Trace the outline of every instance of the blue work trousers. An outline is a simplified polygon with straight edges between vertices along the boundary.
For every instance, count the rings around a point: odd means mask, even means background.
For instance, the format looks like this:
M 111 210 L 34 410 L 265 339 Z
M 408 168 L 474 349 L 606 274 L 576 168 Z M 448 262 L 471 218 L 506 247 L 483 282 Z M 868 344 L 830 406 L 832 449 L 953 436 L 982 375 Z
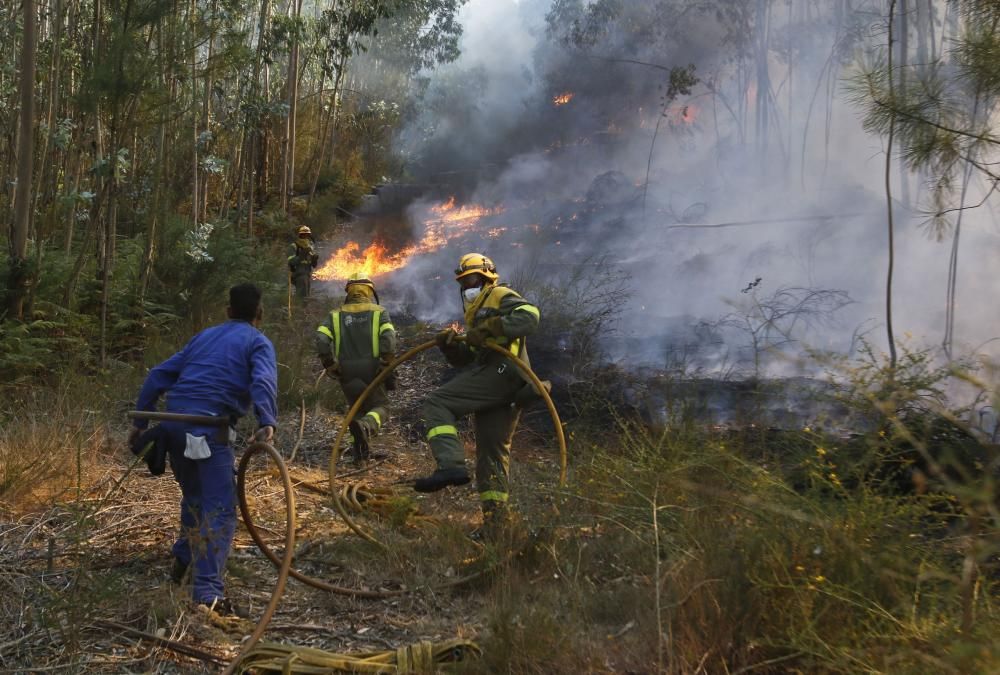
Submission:
M 171 435 L 170 450 L 171 467 L 182 492 L 180 508 L 180 534 L 172 549 L 173 555 L 184 564 L 193 566 L 193 600 L 197 603 L 211 604 L 214 600 L 225 598 L 223 578 L 226 563 L 233 541 L 236 525 L 236 494 L 233 450 L 228 443 L 221 441 L 219 429 L 169 423 L 163 423 Z M 206 436 L 212 455 L 205 459 L 195 460 L 184 457 L 187 433 L 197 436 Z

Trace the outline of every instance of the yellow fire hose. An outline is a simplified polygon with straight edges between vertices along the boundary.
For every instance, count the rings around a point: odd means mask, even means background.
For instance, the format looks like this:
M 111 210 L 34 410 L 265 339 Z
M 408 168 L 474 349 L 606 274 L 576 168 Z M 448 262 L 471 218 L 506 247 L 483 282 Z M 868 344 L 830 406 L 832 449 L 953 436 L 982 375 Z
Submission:
M 312 674 L 338 672 L 357 673 L 372 673 L 384 675 L 421 675 L 440 672 L 441 666 L 463 660 L 467 654 L 480 655 L 480 649 L 475 643 L 465 640 L 454 639 L 436 644 L 424 641 L 389 651 L 360 653 L 352 655 L 327 652 L 319 649 L 264 642 L 256 646 L 243 660 L 244 667 L 251 668 L 254 672 L 279 674 L 294 673 Z
M 278 566 L 278 576 L 269 602 L 250 637 L 246 640 L 239 654 L 225 670 L 223 675 L 231 675 L 263 635 L 271 619 L 284 592 L 295 551 L 296 514 L 294 489 L 286 466 L 280 454 L 269 443 L 255 442 L 248 447 L 239 462 L 237 474 L 237 488 L 241 512 L 246 516 L 245 491 L 246 470 L 251 458 L 259 452 L 265 452 L 277 466 L 282 482 L 286 500 L 286 525 L 284 554 Z

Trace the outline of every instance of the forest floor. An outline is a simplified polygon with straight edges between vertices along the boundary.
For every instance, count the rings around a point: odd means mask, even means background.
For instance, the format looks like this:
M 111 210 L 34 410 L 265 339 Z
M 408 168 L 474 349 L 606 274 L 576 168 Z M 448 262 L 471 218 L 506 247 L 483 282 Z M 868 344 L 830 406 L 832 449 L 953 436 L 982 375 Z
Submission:
M 214 672 L 234 658 L 267 604 L 277 576 L 275 567 L 262 555 L 240 522 L 227 569 L 227 594 L 250 614 L 248 620 L 223 618 L 194 609 L 188 584 L 179 586 L 170 580 L 170 546 L 177 533 L 180 492 L 170 473 L 151 477 L 143 464 L 129 472 L 133 459 L 123 444 L 125 428 L 118 439 L 111 435 L 74 489 L 53 500 L 43 494 L 26 495 L 2 515 L 0 535 L 0 582 L 21 605 L 6 611 L 11 620 L 0 638 L 0 669 L 87 672 Z M 391 395 L 392 418 L 372 448 L 389 452 L 389 458 L 360 465 L 343 455 L 338 463 L 339 483 L 392 489 L 388 512 L 357 516 L 358 522 L 389 547 L 386 552 L 349 531 L 328 498 L 331 446 L 346 409 L 333 381 L 317 382 L 316 403 L 283 414 L 275 445 L 286 459 L 296 488 L 297 515 L 295 568 L 329 583 L 364 590 L 411 591 L 386 599 L 364 599 L 321 591 L 291 579 L 264 639 L 342 653 L 390 650 L 424 640 L 475 639 L 484 629 L 484 595 L 464 588 L 442 591 L 433 589 L 477 569 L 493 552 L 467 536 L 479 525 L 479 501 L 472 487 L 453 488 L 431 495 L 418 495 L 406 483 L 433 470 L 433 459 L 416 430 L 420 403 L 446 369 L 436 353 L 428 352 L 400 368 L 398 389 Z M 278 472 L 258 457 L 247 474 L 247 497 L 260 533 L 280 556 L 284 538 L 284 496 Z M 558 474 L 557 457 L 526 427 L 515 442 L 514 482 L 552 481 Z M 120 625 L 196 649 L 194 656 L 123 630 Z M 466 432 L 467 453 L 474 457 L 474 445 Z

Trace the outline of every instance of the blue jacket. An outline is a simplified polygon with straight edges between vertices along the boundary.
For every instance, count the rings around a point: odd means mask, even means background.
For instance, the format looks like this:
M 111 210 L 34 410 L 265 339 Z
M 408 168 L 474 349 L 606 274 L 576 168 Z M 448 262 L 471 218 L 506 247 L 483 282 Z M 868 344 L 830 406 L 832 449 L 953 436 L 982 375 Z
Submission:
M 247 321 L 231 320 L 225 323 L 203 330 L 192 338 L 183 349 L 162 363 L 151 369 L 141 389 L 136 406 L 138 410 L 154 411 L 159 397 L 167 391 L 166 408 L 168 412 L 242 417 L 247 414 L 251 401 L 260 426 L 277 426 L 277 375 L 275 350 L 271 341 Z M 135 420 L 135 426 L 145 428 L 149 422 L 145 420 Z

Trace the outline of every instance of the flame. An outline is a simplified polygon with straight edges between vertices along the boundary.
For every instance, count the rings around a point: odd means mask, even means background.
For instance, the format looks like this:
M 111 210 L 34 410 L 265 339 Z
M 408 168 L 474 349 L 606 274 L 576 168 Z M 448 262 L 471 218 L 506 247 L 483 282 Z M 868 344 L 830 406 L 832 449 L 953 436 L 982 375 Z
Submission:
M 390 254 L 381 242 L 377 241 L 370 244 L 363 252 L 358 242 L 350 242 L 340 249 L 316 271 L 315 277 L 323 280 L 348 279 L 352 274 L 359 273 L 369 278 L 395 270 L 404 265 L 408 256 L 408 249 L 395 254 Z
M 388 273 L 404 267 L 413 256 L 433 252 L 443 247 L 451 240 L 475 230 L 476 225 L 481 218 L 502 213 L 504 207 L 488 208 L 478 205 L 466 205 L 456 206 L 456 200 L 453 195 L 449 200 L 432 206 L 429 210 L 430 216 L 424 223 L 423 234 L 418 242 L 404 247 L 398 251 L 392 253 L 383 242 L 376 240 L 363 250 L 360 244 L 352 241 L 339 249 L 314 273 L 314 278 L 321 280 L 344 280 L 358 272 L 370 278 Z M 494 238 L 507 229 L 498 227 L 488 231 L 488 236 Z
M 564 105 L 568 103 L 574 98 L 575 94 L 572 92 L 564 92 L 553 97 L 552 101 L 555 106 L 560 106 Z

